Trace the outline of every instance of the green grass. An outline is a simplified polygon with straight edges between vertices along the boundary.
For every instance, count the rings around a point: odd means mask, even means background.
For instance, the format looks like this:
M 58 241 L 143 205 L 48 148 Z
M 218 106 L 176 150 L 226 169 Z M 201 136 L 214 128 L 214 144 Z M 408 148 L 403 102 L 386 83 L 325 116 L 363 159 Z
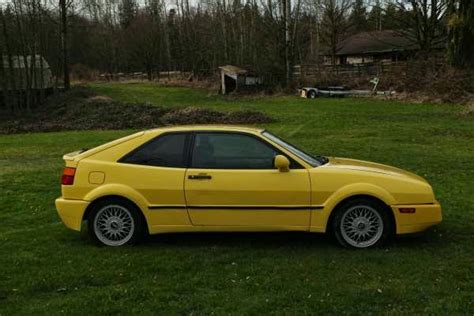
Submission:
M 197 90 L 161 87 L 149 84 L 100 84 L 92 87 L 99 92 L 128 102 L 147 102 L 164 106 L 202 106 L 226 109 L 254 109 L 266 112 L 278 121 L 265 127 L 314 153 L 363 159 L 394 165 L 416 172 L 430 181 L 444 210 L 444 220 L 441 225 L 421 235 L 398 239 L 390 247 L 365 251 L 352 251 L 339 248 L 323 235 L 293 233 L 269 234 L 176 234 L 152 236 L 139 246 L 116 249 L 100 248 L 91 244 L 84 232 L 80 234 L 67 230 L 60 222 L 54 208 L 54 199 L 60 195 L 59 176 L 63 165 L 61 154 L 80 148 L 94 146 L 127 134 L 133 131 L 91 131 L 0 136 L 0 314 L 92 313 L 201 314 L 312 314 L 316 313 L 359 314 L 398 313 L 474 314 L 474 138 L 474 120 L 460 114 L 460 107 L 452 105 L 408 104 L 389 101 L 360 99 L 326 99 L 306 100 L 295 97 L 227 98 Z

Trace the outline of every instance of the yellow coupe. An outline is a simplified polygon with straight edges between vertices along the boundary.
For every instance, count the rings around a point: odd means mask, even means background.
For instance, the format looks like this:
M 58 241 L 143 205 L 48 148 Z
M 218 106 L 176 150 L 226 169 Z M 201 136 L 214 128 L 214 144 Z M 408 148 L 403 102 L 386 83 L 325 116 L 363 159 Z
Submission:
M 92 149 L 73 152 L 64 156 L 66 166 L 62 176 L 62 196 L 55 201 L 60 218 L 68 228 L 80 231 L 83 221 L 87 221 L 89 235 L 97 242 L 109 246 L 118 246 L 135 243 L 144 235 L 171 232 L 249 231 L 302 231 L 333 234 L 340 244 L 347 247 L 366 248 L 381 244 L 396 234 L 420 232 L 442 221 L 441 207 L 434 196 L 431 186 L 422 178 L 414 174 L 394 167 L 358 160 L 310 155 L 265 130 L 253 128 L 225 126 L 186 126 L 161 128 L 139 132 Z

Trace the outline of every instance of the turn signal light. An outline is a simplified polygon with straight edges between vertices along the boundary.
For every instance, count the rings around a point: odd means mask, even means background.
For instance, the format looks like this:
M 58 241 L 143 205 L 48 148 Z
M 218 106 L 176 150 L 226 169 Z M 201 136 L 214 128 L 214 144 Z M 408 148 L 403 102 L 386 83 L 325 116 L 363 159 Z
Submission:
M 402 213 L 408 214 L 412 214 L 416 212 L 416 209 L 414 208 L 399 208 L 399 212 Z
M 61 184 L 64 185 L 73 185 L 74 181 L 74 178 L 76 170 L 75 168 L 65 167 L 67 168 L 64 168 L 61 180 Z

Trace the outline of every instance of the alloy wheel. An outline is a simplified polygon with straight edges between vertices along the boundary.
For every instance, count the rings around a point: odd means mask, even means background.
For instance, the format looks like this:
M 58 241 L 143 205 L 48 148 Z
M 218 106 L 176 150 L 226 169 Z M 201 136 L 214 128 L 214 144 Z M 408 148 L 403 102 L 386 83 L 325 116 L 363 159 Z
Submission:
M 108 246 L 121 246 L 128 242 L 132 237 L 135 230 L 135 222 L 129 210 L 122 206 L 118 205 L 107 205 L 98 211 L 94 219 L 94 232 L 98 239 L 104 244 Z

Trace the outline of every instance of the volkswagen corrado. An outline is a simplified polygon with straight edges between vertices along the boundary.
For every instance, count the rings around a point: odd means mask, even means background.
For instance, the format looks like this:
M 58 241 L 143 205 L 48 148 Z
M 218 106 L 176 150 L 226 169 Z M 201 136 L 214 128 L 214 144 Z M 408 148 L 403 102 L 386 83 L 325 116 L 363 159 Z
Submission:
M 64 155 L 65 165 L 62 177 L 62 196 L 55 201 L 60 218 L 68 228 L 79 231 L 86 220 L 90 237 L 101 245 L 114 246 L 133 244 L 145 235 L 171 232 L 262 231 L 301 231 L 332 234 L 342 246 L 364 248 L 381 245 L 395 235 L 420 232 L 442 221 L 441 208 L 434 195 L 432 188 L 425 179 L 412 173 L 390 166 L 359 160 L 311 155 L 263 129 L 226 126 L 185 126 L 160 128 L 136 133 L 94 148 Z

